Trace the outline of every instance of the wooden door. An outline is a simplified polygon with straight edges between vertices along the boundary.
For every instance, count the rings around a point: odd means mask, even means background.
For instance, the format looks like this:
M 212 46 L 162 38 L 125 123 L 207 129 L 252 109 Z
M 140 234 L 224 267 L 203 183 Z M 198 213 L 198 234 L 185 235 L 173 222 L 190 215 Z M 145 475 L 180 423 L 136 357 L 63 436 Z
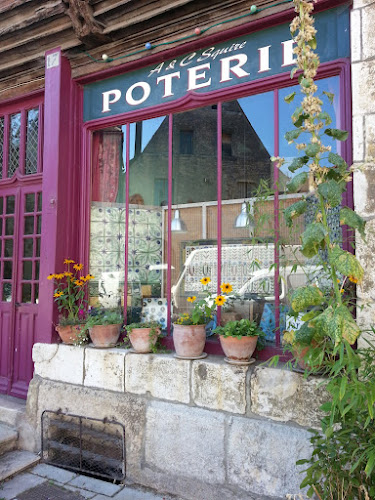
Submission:
M 39 274 L 41 231 L 41 209 L 42 205 L 41 188 L 39 184 L 29 186 L 9 187 L 1 190 L 0 195 L 0 339 L 1 343 L 0 356 L 0 391 L 18 397 L 26 397 L 28 385 L 33 373 L 32 354 L 32 347 L 34 343 L 36 318 L 38 310 L 39 290 Z

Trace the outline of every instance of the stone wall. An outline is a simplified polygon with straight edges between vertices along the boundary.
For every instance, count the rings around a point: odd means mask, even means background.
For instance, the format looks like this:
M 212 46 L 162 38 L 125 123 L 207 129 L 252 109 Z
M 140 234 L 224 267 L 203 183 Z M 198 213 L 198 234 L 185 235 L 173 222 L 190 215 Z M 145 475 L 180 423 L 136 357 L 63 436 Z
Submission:
M 127 478 L 140 484 L 194 500 L 280 499 L 289 493 L 298 493 L 301 480 L 295 461 L 309 456 L 310 451 L 308 427 L 319 427 L 319 407 L 325 397 L 320 386 L 321 380 L 285 370 L 258 365 L 247 367 L 227 365 L 219 355 L 193 361 L 177 360 L 172 354 L 140 355 L 124 349 L 111 349 L 105 350 L 53 344 L 35 344 L 33 350 L 35 372 L 28 394 L 28 416 L 32 425 L 37 429 L 34 449 L 40 449 L 40 418 L 43 410 L 62 411 L 101 419 L 105 417 L 117 420 L 125 425 L 126 440 Z
M 375 0 L 354 0 L 351 15 L 351 47 L 352 69 L 353 155 L 354 165 L 358 166 L 362 165 L 362 171 L 355 173 L 354 178 L 354 196 L 355 210 L 367 220 L 367 244 L 365 244 L 357 234 L 357 255 L 366 272 L 362 285 L 358 288 L 359 306 L 366 306 L 358 309 L 357 316 L 362 326 L 367 327 L 375 323 L 375 169 L 375 34 L 373 27 L 375 20 Z

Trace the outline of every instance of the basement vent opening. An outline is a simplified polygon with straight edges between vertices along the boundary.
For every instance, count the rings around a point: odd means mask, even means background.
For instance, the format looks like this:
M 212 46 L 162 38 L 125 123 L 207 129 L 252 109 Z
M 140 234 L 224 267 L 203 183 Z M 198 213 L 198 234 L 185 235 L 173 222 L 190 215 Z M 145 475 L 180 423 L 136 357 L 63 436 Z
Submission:
M 42 451 L 42 462 L 90 476 L 115 482 L 119 482 L 125 480 L 125 429 L 123 425 L 115 421 L 106 419 L 101 420 L 57 411 L 44 410 L 41 417 Z

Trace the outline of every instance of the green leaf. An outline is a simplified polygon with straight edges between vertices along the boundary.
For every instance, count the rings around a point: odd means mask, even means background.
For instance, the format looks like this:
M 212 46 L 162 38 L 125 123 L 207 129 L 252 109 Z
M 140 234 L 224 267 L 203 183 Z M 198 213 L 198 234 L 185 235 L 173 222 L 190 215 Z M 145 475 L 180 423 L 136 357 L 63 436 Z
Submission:
M 315 333 L 316 333 L 314 329 L 309 326 L 307 322 L 306 322 L 295 332 L 294 339 L 296 343 L 303 345 L 311 345 L 311 343 L 314 337 Z
M 309 88 L 311 86 L 312 80 L 309 78 L 303 78 L 301 82 L 301 85 L 306 88 Z
M 366 221 L 355 212 L 351 209 L 347 207 L 343 207 L 340 211 L 340 225 L 347 225 L 352 228 L 358 230 L 361 235 L 362 239 L 365 240 L 365 229 Z
M 303 315 L 301 319 L 306 322 L 311 321 L 309 320 L 313 319 L 321 313 L 321 311 L 319 310 L 314 309 Z
M 302 244 L 301 251 L 304 256 L 310 258 L 317 254 L 320 247 L 324 247 L 324 239 L 326 235 L 326 232 L 323 225 L 320 223 L 310 223 L 307 227 L 303 234 L 301 236 Z
M 320 315 L 310 322 L 314 328 L 321 331 L 324 335 L 329 337 L 337 346 L 343 338 L 348 341 L 352 345 L 360 334 L 360 330 L 353 318 L 350 312 L 345 305 L 341 305 L 335 308 L 330 304 Z
M 292 226 L 293 220 L 301 215 L 306 212 L 307 206 L 307 201 L 305 200 L 301 200 L 299 201 L 294 203 L 288 207 L 284 210 L 284 216 L 287 226 L 290 227 Z
M 369 477 L 370 477 L 375 465 L 375 453 L 373 453 L 369 458 L 365 468 L 364 470 L 368 478 Z
M 320 145 L 316 143 L 312 143 L 308 144 L 305 150 L 306 155 L 307 155 L 310 157 L 315 157 L 320 151 Z
M 302 132 L 300 129 L 294 129 L 296 130 L 288 131 L 285 134 L 285 138 L 288 142 L 289 143 L 293 142 L 293 140 L 297 139 Z
M 308 44 L 314 51 L 317 47 L 317 41 L 315 37 L 313 37 L 308 43 Z
M 348 381 L 348 379 L 345 375 L 341 380 L 339 392 L 339 399 L 342 400 L 345 394 Z
M 348 133 L 349 132 L 338 129 L 331 128 L 327 128 L 324 132 L 326 135 L 334 138 L 340 141 L 345 141 L 348 137 Z
M 323 95 L 324 93 L 328 98 L 331 104 L 333 104 L 334 94 L 326 91 L 323 91 Z
M 296 313 L 300 312 L 304 310 L 310 306 L 317 306 L 322 304 L 324 296 L 322 292 L 318 287 L 314 286 L 306 286 L 297 289 L 293 292 L 291 300 L 291 304 L 292 308 Z
M 288 104 L 292 102 L 293 101 L 296 94 L 296 92 L 293 92 L 289 94 L 285 97 L 284 96 L 284 101 L 288 103 Z
M 327 126 L 331 124 L 332 123 L 332 119 L 328 112 L 322 112 L 320 114 L 319 112 L 318 118 L 325 121 L 325 125 Z
M 339 155 L 340 154 L 330 152 L 328 156 L 328 161 L 339 168 L 341 173 L 345 173 L 347 170 L 348 166 L 344 159 Z
M 290 74 L 290 78 L 293 79 L 294 76 L 298 69 L 298 67 L 296 66 L 294 67 L 293 67 Z
M 293 193 L 297 192 L 307 181 L 308 179 L 308 173 L 306 172 L 301 172 L 292 178 L 290 182 L 286 185 L 288 192 Z
M 334 180 L 330 180 L 323 183 L 318 186 L 318 192 L 331 207 L 336 207 L 341 204 L 342 196 L 342 189 L 338 183 Z
M 299 115 L 298 119 L 294 122 L 294 126 L 296 127 L 300 127 L 302 126 L 304 121 L 309 117 L 309 115 L 305 113 L 303 113 Z
M 346 276 L 351 277 L 360 282 L 361 282 L 363 278 L 364 270 L 355 256 L 349 252 L 344 250 L 337 246 L 335 246 L 331 252 L 331 264 L 342 274 Z
M 303 166 L 309 161 L 309 157 L 308 156 L 304 156 L 302 157 L 298 157 L 294 158 L 290 165 L 288 166 L 288 170 L 293 173 L 297 170 Z

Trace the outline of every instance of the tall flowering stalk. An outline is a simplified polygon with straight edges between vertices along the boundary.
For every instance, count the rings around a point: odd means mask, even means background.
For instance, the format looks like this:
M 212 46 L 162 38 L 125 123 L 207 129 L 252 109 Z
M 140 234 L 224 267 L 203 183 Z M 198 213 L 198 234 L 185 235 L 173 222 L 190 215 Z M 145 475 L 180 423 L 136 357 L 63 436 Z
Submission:
M 343 292 L 343 285 L 347 280 L 360 283 L 363 277 L 363 269 L 353 254 L 342 249 L 337 241 L 331 239 L 328 221 L 328 210 L 340 205 L 347 184 L 351 179 L 351 171 L 343 158 L 338 154 L 331 152 L 331 147 L 324 144 L 324 139 L 328 137 L 344 142 L 348 136 L 348 132 L 328 126 L 333 122 L 328 112 L 322 112 L 323 99 L 328 99 L 332 105 L 334 95 L 324 91 L 321 96 L 317 96 L 318 87 L 314 80 L 319 66 L 319 56 L 315 53 L 316 43 L 316 31 L 311 13 L 313 9 L 313 0 L 293 0 L 297 14 L 291 24 L 291 32 L 295 42 L 296 66 L 292 69 L 291 78 L 297 73 L 301 91 L 304 95 L 301 105 L 296 108 L 292 115 L 292 121 L 295 128 L 284 135 L 290 145 L 294 143 L 301 155 L 295 158 L 287 169 L 294 174 L 287 186 L 289 193 L 295 193 L 308 182 L 310 196 L 315 196 L 318 201 L 318 208 L 314 221 L 307 226 L 301 237 L 302 242 L 301 251 L 306 258 L 320 257 L 322 250 L 328 258 L 322 260 L 322 264 L 330 279 L 332 291 L 328 298 L 325 290 L 321 290 L 318 286 L 306 286 L 295 291 L 291 299 L 292 309 L 296 314 L 305 312 L 303 319 L 306 323 L 295 334 L 297 339 L 304 343 L 337 348 L 344 339 L 350 344 L 355 343 L 360 331 L 350 311 L 351 306 Z M 340 212 L 340 222 L 358 230 L 364 237 L 365 222 L 354 211 L 347 207 L 341 207 Z M 287 225 L 291 228 L 294 220 L 306 212 L 308 204 L 305 198 L 286 208 L 284 214 Z M 291 104 L 297 92 L 293 92 L 284 99 Z M 284 158 L 273 158 L 279 167 L 285 162 Z M 297 142 L 302 132 L 310 141 Z M 316 352 L 322 360 L 324 348 Z
M 84 275 L 82 272 L 83 264 L 79 264 L 70 259 L 65 259 L 64 263 L 66 270 L 61 273 L 50 274 L 46 279 L 53 280 L 56 286 L 53 296 L 57 304 L 60 315 L 59 324 L 79 324 L 85 322 L 86 314 L 86 308 L 87 302 L 85 298 L 89 281 L 95 278 L 90 274 Z

